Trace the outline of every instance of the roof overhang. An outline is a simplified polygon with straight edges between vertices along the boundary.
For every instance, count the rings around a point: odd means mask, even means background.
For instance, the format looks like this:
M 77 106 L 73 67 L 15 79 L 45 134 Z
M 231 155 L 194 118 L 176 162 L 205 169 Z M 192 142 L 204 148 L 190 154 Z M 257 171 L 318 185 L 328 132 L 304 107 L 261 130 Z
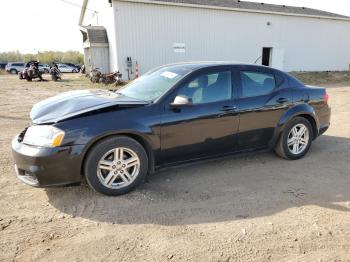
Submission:
M 221 10 L 234 11 L 241 12 L 256 13 L 260 14 L 281 15 L 286 16 L 301 17 L 305 17 L 319 19 L 325 19 L 343 21 L 350 21 L 350 18 L 342 17 L 321 16 L 319 15 L 300 14 L 294 13 L 280 12 L 261 10 L 247 9 L 239 8 L 225 7 L 210 5 L 194 4 L 174 2 L 166 2 L 147 0 L 113 0 L 111 1 L 132 2 L 136 3 L 153 4 L 160 5 L 173 6 L 177 6 L 188 7 L 197 8 L 212 9 Z M 110 1 L 112 0 L 107 0 Z
M 83 36 L 83 48 L 96 47 L 109 47 L 107 36 L 103 36 L 103 34 L 106 34 L 106 31 L 104 27 L 102 26 L 79 26 L 79 30 L 82 32 Z M 92 37 L 91 33 L 92 34 L 96 34 L 97 32 L 99 35 L 98 41 L 95 40 L 97 39 L 92 39 L 92 43 L 90 37 Z M 104 40 L 105 41 L 101 41 L 101 33 L 102 35 L 102 40 Z
M 80 27 L 83 23 L 87 7 L 89 0 L 83 0 L 83 2 L 80 15 L 78 26 L 79 25 Z

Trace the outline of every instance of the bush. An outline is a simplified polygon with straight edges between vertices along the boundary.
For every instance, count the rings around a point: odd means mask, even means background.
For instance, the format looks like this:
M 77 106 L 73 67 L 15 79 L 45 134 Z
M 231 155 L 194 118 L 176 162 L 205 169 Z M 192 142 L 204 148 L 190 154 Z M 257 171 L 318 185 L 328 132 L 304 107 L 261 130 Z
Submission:
M 0 52 L 0 61 L 3 62 L 22 62 L 20 61 L 26 62 L 32 60 L 38 60 L 42 63 L 47 64 L 51 64 L 54 62 L 64 63 L 83 64 L 84 59 L 83 54 L 77 51 L 68 51 L 64 52 L 58 51 L 49 51 L 39 52 L 36 54 L 23 54 L 18 51 L 12 51 L 8 52 Z

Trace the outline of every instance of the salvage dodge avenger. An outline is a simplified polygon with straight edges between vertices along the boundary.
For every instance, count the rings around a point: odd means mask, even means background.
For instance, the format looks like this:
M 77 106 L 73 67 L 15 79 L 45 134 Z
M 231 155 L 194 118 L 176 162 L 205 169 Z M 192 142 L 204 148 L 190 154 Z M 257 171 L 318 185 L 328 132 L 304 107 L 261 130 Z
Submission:
M 151 71 L 117 91 L 73 91 L 50 98 L 34 105 L 30 115 L 32 122 L 31 126 L 22 131 L 12 142 L 15 167 L 18 178 L 27 184 L 38 187 L 57 186 L 80 183 L 84 177 L 93 189 L 107 195 L 120 195 L 131 191 L 145 179 L 146 175 L 162 168 L 231 154 L 263 149 L 272 149 L 281 157 L 292 160 L 300 159 L 306 155 L 313 141 L 327 130 L 330 124 L 330 108 L 328 104 L 328 96 L 324 88 L 306 86 L 293 77 L 283 72 L 267 67 L 252 65 L 215 62 L 200 62 L 168 65 Z

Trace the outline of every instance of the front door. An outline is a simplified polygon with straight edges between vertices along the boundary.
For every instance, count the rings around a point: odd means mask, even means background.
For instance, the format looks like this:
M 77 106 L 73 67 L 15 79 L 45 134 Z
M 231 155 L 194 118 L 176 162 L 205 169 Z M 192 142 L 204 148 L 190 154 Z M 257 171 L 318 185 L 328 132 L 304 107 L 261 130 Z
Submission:
M 230 67 L 216 69 L 208 69 L 199 73 L 192 77 L 177 89 L 174 93 L 164 105 L 164 110 L 162 115 L 161 132 L 161 143 L 163 164 L 186 161 L 187 160 L 204 158 L 209 156 L 218 155 L 234 151 L 237 143 L 237 134 L 239 122 L 239 118 L 233 98 L 233 89 L 232 72 Z M 193 105 L 184 107 L 174 108 L 168 107 L 177 95 L 185 96 L 192 99 Z

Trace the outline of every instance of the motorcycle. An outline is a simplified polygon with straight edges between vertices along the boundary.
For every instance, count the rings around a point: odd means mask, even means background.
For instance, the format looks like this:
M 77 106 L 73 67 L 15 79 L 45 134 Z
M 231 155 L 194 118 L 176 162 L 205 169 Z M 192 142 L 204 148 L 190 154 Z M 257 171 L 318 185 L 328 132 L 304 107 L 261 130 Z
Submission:
M 122 79 L 122 75 L 119 71 L 112 73 L 106 74 L 102 74 L 99 70 L 95 69 L 91 71 L 90 76 L 90 81 L 94 83 L 102 83 L 106 85 L 111 84 L 115 84 L 116 86 L 124 84 L 123 80 Z
M 122 83 L 122 74 L 118 71 L 113 73 L 107 74 L 102 74 L 101 78 L 100 78 L 99 82 L 104 84 L 106 85 L 110 84 L 114 84 L 118 85 Z
M 80 69 L 80 73 L 82 74 L 86 74 L 86 70 L 85 65 L 82 65 Z
M 90 81 L 93 83 L 99 83 L 100 81 L 101 76 L 102 78 L 102 74 L 98 69 L 95 69 L 91 70 L 91 71 L 89 75 L 90 77 Z
M 51 66 L 50 69 L 49 74 L 50 72 L 51 78 L 52 80 L 56 82 L 56 81 L 61 80 L 61 73 L 59 69 L 58 70 L 57 66 Z
M 31 61 L 26 64 L 25 69 L 21 72 L 19 72 L 19 79 L 26 79 L 27 81 L 31 81 L 36 78 L 39 78 L 39 81 L 43 81 L 42 74 L 39 69 L 39 62 L 37 61 Z

